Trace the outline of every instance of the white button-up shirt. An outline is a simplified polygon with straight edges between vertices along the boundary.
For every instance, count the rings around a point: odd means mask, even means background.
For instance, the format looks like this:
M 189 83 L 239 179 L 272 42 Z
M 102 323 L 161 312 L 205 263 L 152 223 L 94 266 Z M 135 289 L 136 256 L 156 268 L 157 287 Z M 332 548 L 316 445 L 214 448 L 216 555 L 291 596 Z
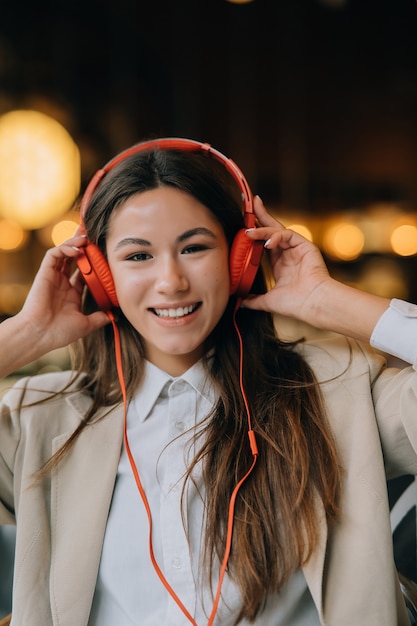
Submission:
M 417 358 L 417 305 L 397 299 L 392 299 L 389 307 L 386 311 L 380 318 L 373 331 L 371 338 L 371 345 L 381 350 L 399 358 L 404 361 L 414 365 L 416 370 Z
M 200 476 L 194 475 L 195 483 L 189 480 L 186 492 L 184 518 L 181 513 L 181 494 L 187 461 L 196 454 L 191 443 L 195 430 L 213 407 L 218 395 L 207 380 L 203 365 L 199 362 L 179 378 L 174 379 L 148 362 L 143 383 L 130 405 L 127 418 L 129 442 L 151 510 L 153 527 L 152 542 L 157 562 L 174 591 L 199 626 L 205 626 L 212 609 L 213 599 L 209 589 L 203 584 L 200 558 L 203 540 L 204 492 Z M 126 452 L 123 448 L 103 547 L 101 561 L 89 626 L 189 626 L 189 621 L 168 593 L 155 572 L 149 557 L 149 528 L 147 516 L 136 485 Z M 320 621 L 301 570 L 294 575 L 280 596 L 271 597 L 256 624 L 267 626 L 318 626 Z M 218 626 L 230 626 L 234 623 L 240 604 L 239 591 L 226 575 L 222 589 L 222 597 L 214 623 Z M 216 591 L 217 579 L 212 587 Z
M 187 445 L 193 433 L 186 432 L 198 426 L 211 409 L 217 397 L 215 391 L 207 382 L 202 364 L 198 363 L 180 378 L 174 379 L 148 363 L 143 385 L 130 405 L 128 412 L 129 441 L 152 512 L 153 528 L 152 540 L 156 559 L 170 584 L 199 626 L 206 625 L 212 606 L 211 595 L 202 583 L 200 563 L 201 543 L 203 539 L 204 492 L 203 486 L 196 475 L 197 484 L 188 484 L 184 521 L 181 515 L 180 502 L 182 483 L 188 454 L 194 455 Z M 123 449 L 121 457 L 104 543 L 95 596 L 89 626 L 188 626 L 189 622 L 169 595 L 154 571 L 149 558 L 148 520 L 136 486 L 126 454 Z M 373 346 L 417 366 L 417 306 L 393 298 L 389 308 L 378 321 L 371 338 Z M 255 623 L 260 626 L 318 626 L 320 622 L 301 570 L 295 574 L 280 595 L 269 598 L 265 610 Z M 222 597 L 215 623 L 219 626 L 229 626 L 234 623 L 239 600 L 238 590 L 226 576 L 222 590 Z

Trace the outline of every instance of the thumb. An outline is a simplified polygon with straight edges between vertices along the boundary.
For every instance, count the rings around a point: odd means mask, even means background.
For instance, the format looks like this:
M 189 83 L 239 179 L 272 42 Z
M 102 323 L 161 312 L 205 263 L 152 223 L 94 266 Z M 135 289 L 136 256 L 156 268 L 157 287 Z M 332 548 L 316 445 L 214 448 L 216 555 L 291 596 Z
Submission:
M 268 311 L 265 300 L 265 294 L 258 295 L 250 295 L 241 302 L 241 308 L 244 308 L 254 310 L 261 310 Z
M 88 318 L 90 326 L 90 332 L 97 330 L 102 327 L 103 327 L 111 321 L 109 316 L 103 311 L 97 311 L 88 315 Z

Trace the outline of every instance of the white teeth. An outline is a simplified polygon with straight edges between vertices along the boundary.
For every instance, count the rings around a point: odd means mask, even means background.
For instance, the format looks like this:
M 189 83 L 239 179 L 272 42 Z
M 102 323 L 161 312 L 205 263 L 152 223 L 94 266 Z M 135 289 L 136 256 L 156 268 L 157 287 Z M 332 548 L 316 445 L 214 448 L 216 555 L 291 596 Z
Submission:
M 178 318 L 189 314 L 193 312 L 197 308 L 196 304 L 186 307 L 182 307 L 166 309 L 154 309 L 155 313 L 160 317 Z

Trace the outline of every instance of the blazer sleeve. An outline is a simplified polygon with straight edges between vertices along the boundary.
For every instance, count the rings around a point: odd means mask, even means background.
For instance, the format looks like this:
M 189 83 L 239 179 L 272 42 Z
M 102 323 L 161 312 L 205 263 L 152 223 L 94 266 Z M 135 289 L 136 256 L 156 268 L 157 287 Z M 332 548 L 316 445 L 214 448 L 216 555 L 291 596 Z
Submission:
M 10 391 L 6 393 L 0 405 L 0 524 L 15 524 L 14 489 L 14 470 L 15 458 L 20 439 L 20 422 L 18 418 L 18 411 L 12 406 L 18 406 L 22 403 L 22 399 L 24 394 L 24 381 L 20 381 L 20 384 L 13 387 Z
M 413 366 L 401 368 L 387 367 L 386 358 L 367 345 L 339 335 L 305 346 L 302 351 L 312 367 L 321 386 L 329 419 L 337 440 L 345 447 L 347 429 L 352 428 L 354 420 L 356 430 L 362 422 L 362 440 L 354 445 L 364 445 L 364 454 L 371 449 L 371 442 L 364 441 L 370 434 L 371 430 L 367 426 L 372 422 L 376 423 L 375 435 L 379 437 L 387 479 L 406 474 L 417 475 L 417 373 Z
M 69 383 L 76 380 L 72 372 L 58 372 L 22 378 L 3 396 L 0 406 L 0 524 L 11 524 L 18 513 L 22 496 L 26 496 L 32 485 L 34 473 L 52 456 L 52 438 L 67 432 L 71 433 L 77 426 L 81 417 L 78 412 L 68 408 Z M 77 394 L 77 385 L 74 381 L 73 391 Z M 65 388 L 66 394 L 61 393 Z
M 372 383 L 372 394 L 387 476 L 391 478 L 405 474 L 417 475 L 417 373 L 413 366 L 409 366 L 402 369 L 392 368 L 383 369 L 374 379 Z

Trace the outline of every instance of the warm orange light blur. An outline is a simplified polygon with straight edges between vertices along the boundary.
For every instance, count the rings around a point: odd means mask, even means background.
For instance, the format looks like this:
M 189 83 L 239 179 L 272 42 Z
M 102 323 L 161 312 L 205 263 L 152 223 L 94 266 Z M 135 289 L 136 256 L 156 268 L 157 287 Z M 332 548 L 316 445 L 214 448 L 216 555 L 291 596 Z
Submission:
M 80 156 L 78 148 L 64 127 L 52 118 L 37 111 L 17 110 L 0 116 L 0 213 L 3 217 L 17 221 L 24 228 L 29 230 L 41 228 L 68 210 L 79 192 L 80 186 Z
M 403 224 L 396 227 L 391 233 L 390 242 L 392 248 L 395 253 L 401 256 L 410 256 L 417 253 L 417 226 L 410 224 Z
M 0 249 L 7 251 L 12 251 L 20 248 L 27 242 L 28 234 L 20 225 L 20 224 L 12 220 L 4 219 L 0 219 Z
M 69 211 L 60 219 L 59 219 L 45 227 L 36 231 L 36 237 L 45 248 L 49 248 L 56 245 L 60 245 L 65 240 L 73 236 L 80 221 L 80 216 L 78 211 Z
M 364 235 L 359 227 L 350 223 L 342 222 L 329 227 L 325 233 L 323 239 L 323 246 L 325 251 L 332 257 L 347 261 L 357 258 L 362 252 L 364 245 Z
M 52 229 L 51 236 L 52 241 L 55 246 L 59 245 L 74 235 L 77 227 L 79 223 L 71 220 L 62 220 L 55 225 Z

